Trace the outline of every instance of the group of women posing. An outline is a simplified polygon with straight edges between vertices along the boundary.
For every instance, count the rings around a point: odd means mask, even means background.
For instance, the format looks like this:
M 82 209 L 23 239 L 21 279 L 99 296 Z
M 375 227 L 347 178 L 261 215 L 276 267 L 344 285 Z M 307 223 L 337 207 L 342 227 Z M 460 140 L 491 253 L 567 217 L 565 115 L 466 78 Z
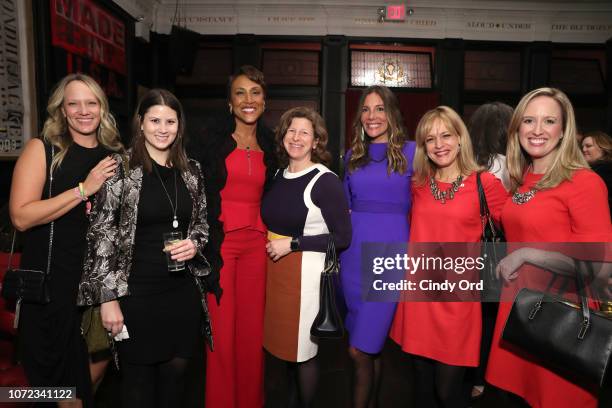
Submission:
M 372 86 L 363 91 L 353 126 L 353 141 L 346 155 L 344 183 L 328 169 L 327 131 L 320 115 L 308 108 L 294 108 L 284 113 L 274 134 L 261 123 L 267 92 L 262 72 L 245 65 L 228 81 L 228 115 L 190 142 L 187 157 L 184 114 L 179 101 L 168 91 L 154 88 L 142 97 L 134 115 L 131 148 L 124 153 L 106 98 L 98 85 L 86 75 L 69 75 L 58 84 L 50 99 L 42 138 L 30 140 L 16 166 L 9 204 L 14 225 L 27 233 L 22 267 L 44 269 L 51 225 L 54 233 L 51 251 L 51 303 L 44 305 L 24 304 L 19 330 L 21 357 L 31 386 L 76 385 L 79 400 L 59 405 L 91 406 L 91 383 L 103 373 L 104 361 L 95 365 L 81 336 L 79 306 L 101 305 L 101 322 L 112 336 L 130 336 L 116 343 L 121 365 L 123 407 L 181 406 L 187 366 L 200 347 L 202 336 L 207 340 L 206 407 L 260 407 L 264 405 L 263 350 L 286 363 L 290 381 L 289 406 L 313 406 L 318 377 L 317 342 L 308 332 L 319 307 L 319 281 L 329 238 L 341 251 L 341 284 L 348 311 L 345 322 L 349 337 L 349 354 L 354 363 L 353 407 L 375 407 L 381 376 L 381 352 L 388 335 L 410 356 L 415 372 L 415 403 L 424 407 L 467 407 L 462 388 L 467 367 L 481 366 L 482 313 L 479 302 L 368 302 L 362 297 L 361 254 L 362 242 L 478 242 L 482 236 L 476 178 L 479 173 L 492 217 L 503 227 L 509 242 L 609 242 L 612 234 L 605 184 L 586 164 L 577 143 L 574 115 L 569 99 L 559 90 L 544 87 L 526 94 L 514 111 L 507 131 L 507 156 L 492 154 L 485 161 L 475 155 L 467 128 L 457 113 L 444 105 L 427 112 L 418 123 L 414 142 L 408 141 L 396 97 L 386 86 Z M 597 395 L 588 385 L 576 384 L 539 365 L 533 357 L 507 347 L 499 337 L 511 304 L 501 303 L 497 316 L 486 378 L 492 384 L 517 395 L 534 407 L 596 407 Z M 514 291 L 522 282 L 522 264 L 531 260 L 520 259 L 501 273 Z M 183 235 L 169 247 L 161 239 L 167 231 Z M 183 270 L 169 272 L 166 257 L 186 264 Z

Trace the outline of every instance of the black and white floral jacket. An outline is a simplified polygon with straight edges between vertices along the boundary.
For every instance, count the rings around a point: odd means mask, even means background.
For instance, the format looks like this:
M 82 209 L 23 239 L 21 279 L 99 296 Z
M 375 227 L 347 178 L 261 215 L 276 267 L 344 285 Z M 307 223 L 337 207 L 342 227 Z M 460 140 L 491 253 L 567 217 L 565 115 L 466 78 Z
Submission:
M 142 185 L 143 171 L 142 166 L 127 169 L 127 157 L 116 154 L 112 157 L 118 162 L 118 170 L 114 176 L 107 180 L 95 196 L 90 215 L 90 223 L 87 233 L 87 251 L 84 262 L 84 268 L 79 288 L 77 303 L 82 306 L 99 304 L 129 295 L 128 280 L 132 264 L 132 253 L 134 245 L 137 219 L 137 212 Z M 195 244 L 197 251 L 196 256 L 186 263 L 196 285 L 202 294 L 201 300 L 204 313 L 202 330 L 212 350 L 212 336 L 205 294 L 205 277 L 209 275 L 211 268 L 203 253 L 203 248 L 207 244 L 209 235 L 206 210 L 206 201 L 203 176 L 198 161 L 189 159 L 189 169 L 181 174 L 192 200 L 192 212 L 187 235 Z

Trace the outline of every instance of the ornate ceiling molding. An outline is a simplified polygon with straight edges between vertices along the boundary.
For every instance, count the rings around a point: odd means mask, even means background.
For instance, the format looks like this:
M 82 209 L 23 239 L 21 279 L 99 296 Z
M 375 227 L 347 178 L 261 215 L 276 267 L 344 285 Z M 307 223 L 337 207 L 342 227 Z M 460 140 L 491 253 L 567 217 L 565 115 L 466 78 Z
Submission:
M 350 36 L 391 38 L 461 38 L 471 40 L 525 41 L 544 41 L 578 43 L 603 43 L 612 37 L 612 2 L 608 1 L 483 1 L 452 0 L 438 1 L 409 1 L 408 6 L 414 10 L 414 14 L 401 23 L 378 23 L 377 10 L 379 6 L 401 2 L 382 2 L 373 6 L 371 1 L 319 1 L 312 4 L 302 1 L 285 0 L 282 4 L 275 1 L 230 1 L 222 3 L 217 1 L 178 1 L 178 10 L 175 0 L 148 2 L 141 0 L 114 0 L 128 11 L 135 9 L 150 22 L 152 30 L 161 33 L 169 33 L 173 23 L 203 34 L 220 35 L 231 35 L 241 33 L 261 35 L 325 35 L 338 34 Z

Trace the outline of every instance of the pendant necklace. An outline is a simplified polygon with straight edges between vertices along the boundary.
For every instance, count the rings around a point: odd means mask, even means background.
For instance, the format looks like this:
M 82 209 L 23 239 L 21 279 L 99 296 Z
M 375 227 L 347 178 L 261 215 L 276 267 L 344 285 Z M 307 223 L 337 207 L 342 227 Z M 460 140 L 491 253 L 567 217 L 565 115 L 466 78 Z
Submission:
M 443 204 L 445 204 L 447 200 L 452 200 L 459 189 L 463 180 L 463 176 L 459 175 L 456 180 L 452 182 L 450 187 L 444 191 L 440 190 L 434 178 L 435 177 L 430 177 L 430 189 L 434 199 L 439 201 Z
M 174 174 L 175 198 L 174 204 L 173 205 L 171 198 L 159 173 L 156 167 L 156 163 L 153 163 L 153 168 L 156 174 L 156 175 L 160 182 L 168 200 L 172 209 L 173 215 L 172 227 L 176 229 L 179 225 L 177 217 L 177 209 L 178 205 L 177 202 L 178 198 L 177 187 L 177 179 L 176 172 L 174 168 L 172 170 Z

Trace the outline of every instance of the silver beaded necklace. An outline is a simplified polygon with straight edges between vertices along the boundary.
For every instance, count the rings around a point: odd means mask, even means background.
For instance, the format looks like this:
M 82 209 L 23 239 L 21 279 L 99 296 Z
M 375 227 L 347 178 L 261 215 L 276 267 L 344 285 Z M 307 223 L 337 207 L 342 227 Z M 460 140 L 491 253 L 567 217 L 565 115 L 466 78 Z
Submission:
M 433 196 L 435 200 L 439 200 L 443 204 L 445 204 L 447 199 L 452 200 L 455 194 L 459 189 L 463 180 L 463 176 L 459 175 L 456 180 L 451 183 L 451 187 L 444 191 L 440 190 L 434 178 L 435 177 L 430 177 L 430 189 Z
M 521 205 L 526 203 L 529 201 L 536 195 L 537 191 L 536 189 L 531 189 L 523 193 L 515 192 L 512 197 L 512 200 L 514 204 Z

